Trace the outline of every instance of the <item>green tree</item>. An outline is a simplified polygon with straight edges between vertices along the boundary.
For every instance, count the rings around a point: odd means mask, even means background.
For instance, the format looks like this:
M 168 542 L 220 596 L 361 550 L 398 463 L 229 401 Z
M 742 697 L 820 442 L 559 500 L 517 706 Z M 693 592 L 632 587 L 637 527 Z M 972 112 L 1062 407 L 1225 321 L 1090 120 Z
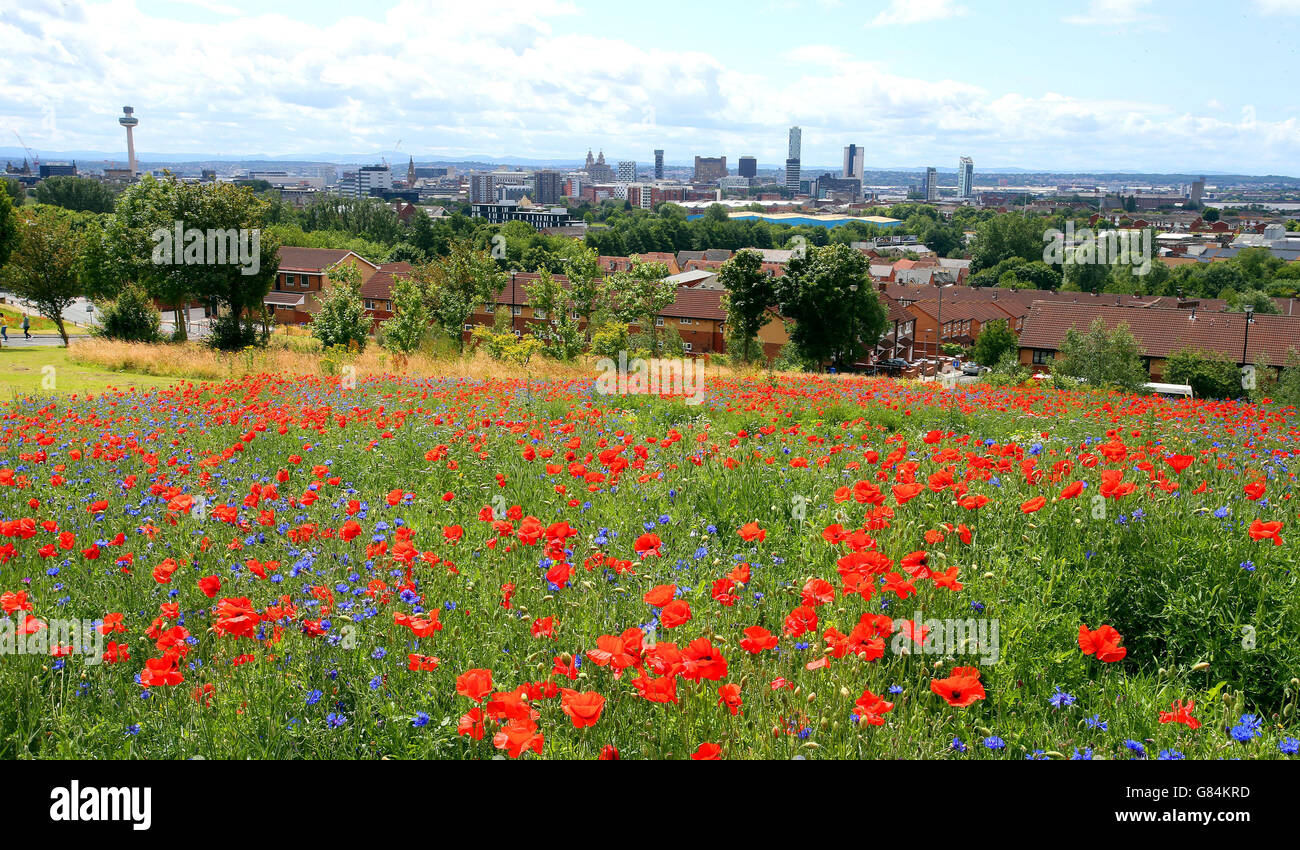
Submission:
M 1028 261 L 1042 260 L 1044 252 L 1043 235 L 1047 227 L 1043 219 L 1015 213 L 998 215 L 988 219 L 978 226 L 972 248 L 972 274 L 992 267 L 1009 258 L 1018 257 Z
M 568 361 L 577 356 L 583 349 L 583 338 L 566 290 L 549 271 L 544 269 L 534 281 L 525 287 L 528 300 L 534 311 L 534 317 L 540 324 L 535 326 L 534 336 L 544 344 L 546 355 L 554 359 Z
M 227 183 L 183 184 L 169 177 L 160 181 L 148 176 L 119 195 L 116 212 L 105 231 L 97 290 L 110 289 L 101 282 L 113 280 L 118 288 L 130 280 L 142 284 L 151 297 L 175 309 L 179 335 L 184 336 L 183 306 L 194 301 L 209 305 L 216 312 L 211 341 L 215 347 L 234 351 L 259 341 L 256 321 L 278 269 L 278 242 L 265 236 L 263 228 L 267 203 L 255 197 L 250 190 Z M 173 245 L 177 225 L 182 231 L 184 245 Z M 232 235 L 238 243 L 240 258 L 233 257 Z M 112 297 L 117 293 L 98 291 L 99 297 Z M 226 257 L 220 257 L 221 242 L 226 246 Z
M 1005 353 L 1017 351 L 1018 341 L 1006 320 L 996 320 L 983 325 L 979 336 L 975 341 L 972 352 L 973 359 L 982 366 L 992 367 L 997 365 Z
M 0 192 L 0 267 L 4 266 L 7 262 L 11 252 L 17 243 L 19 222 L 8 194 Z
M 1293 407 L 1300 408 L 1300 355 L 1295 348 L 1289 349 L 1285 367 L 1281 370 L 1276 388 L 1276 396 L 1281 403 Z
M 582 245 L 571 252 L 565 263 L 565 273 L 569 281 L 569 299 L 572 310 L 578 314 L 579 319 L 585 326 L 585 335 L 587 342 L 591 342 L 594 327 L 602 315 L 608 312 L 610 300 L 610 288 L 607 279 L 601 271 L 597 251 Z
M 405 356 L 416 351 L 428 334 L 429 322 L 424 296 L 416 282 L 408 277 L 401 277 L 393 291 L 393 316 L 379 326 L 384 348 L 394 353 Z
M 1212 207 L 1207 207 L 1202 214 L 1202 219 L 1208 223 L 1214 223 L 1219 221 L 1221 217 L 1220 211 L 1216 208 Z
M 1243 396 L 1242 377 L 1239 368 L 1219 352 L 1205 352 L 1188 347 L 1171 355 L 1165 363 L 1164 376 L 1169 382 L 1190 385 L 1198 398 L 1226 399 L 1237 398 Z
M 459 352 L 464 353 L 463 328 L 472 314 L 476 304 L 493 302 L 497 295 L 507 282 L 507 277 L 488 253 L 474 249 L 471 243 L 465 240 L 455 240 L 449 247 L 449 253 L 433 263 L 415 267 L 413 276 L 424 292 L 428 313 L 439 328 L 450 338 L 456 340 Z
M 726 290 L 725 305 L 728 328 L 731 338 L 740 342 L 743 361 L 750 362 L 753 358 L 753 351 L 756 337 L 766 323 L 769 308 L 776 302 L 776 288 L 773 277 L 769 276 L 762 267 L 762 256 L 755 251 L 742 250 L 724 263 L 719 272 L 719 281 Z
M 160 336 L 160 315 L 153 301 L 139 284 L 131 283 L 123 288 L 117 298 L 105 305 L 102 310 L 99 334 L 108 339 L 130 342 L 151 343 L 157 342 Z
M 871 349 L 884 333 L 886 313 L 871 284 L 868 260 L 862 253 L 842 244 L 809 248 L 803 256 L 794 256 L 787 265 L 787 274 L 776 281 L 776 295 L 779 302 L 781 315 L 794 321 L 790 336 L 802 360 L 818 363 L 832 361 L 840 367 L 858 360 L 863 348 Z
M 62 314 L 82 295 L 79 235 L 67 214 L 57 208 L 38 206 L 24 210 L 15 245 L 3 270 L 5 288 L 26 304 L 54 322 L 65 346 L 69 341 Z
M 657 321 L 662 311 L 675 301 L 677 285 L 668 278 L 668 269 L 663 263 L 645 263 L 635 259 L 630 270 L 616 273 L 609 278 L 612 292 L 617 293 L 617 317 L 626 324 L 636 324 L 649 343 L 648 347 L 652 356 L 658 356 L 661 349 L 661 335 L 658 330 Z
M 1138 390 L 1149 379 L 1140 348 L 1128 325 L 1124 322 L 1109 332 L 1104 319 L 1097 318 L 1086 333 L 1073 328 L 1067 331 L 1053 366 L 1054 373 L 1077 378 L 1094 387 L 1115 389 L 1131 392 Z
M 327 349 L 338 346 L 361 351 L 365 349 L 372 322 L 366 313 L 361 293 L 361 275 L 354 266 L 343 265 L 330 270 L 324 296 L 310 325 L 310 332 Z
M 50 177 L 42 180 L 34 187 L 34 197 L 38 203 L 48 204 L 79 212 L 109 213 L 115 209 L 115 193 L 105 184 L 97 180 L 76 176 L 66 175 Z
M 12 178 L 0 176 L 0 194 L 4 194 L 8 196 L 12 206 L 17 207 L 21 206 L 25 203 L 27 191 L 25 187 L 18 181 Z

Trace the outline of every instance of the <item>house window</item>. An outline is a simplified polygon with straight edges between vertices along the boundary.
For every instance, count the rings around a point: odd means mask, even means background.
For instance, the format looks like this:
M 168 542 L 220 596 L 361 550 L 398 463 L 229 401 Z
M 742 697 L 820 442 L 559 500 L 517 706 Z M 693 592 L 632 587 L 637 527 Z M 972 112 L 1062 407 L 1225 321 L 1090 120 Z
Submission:
M 366 310 L 375 310 L 375 302 L 367 298 L 364 303 Z
M 1050 364 L 1053 358 L 1052 355 L 1053 354 L 1050 350 L 1035 349 L 1033 355 L 1033 363 L 1036 365 L 1045 365 Z
M 463 330 L 467 331 L 471 331 L 475 328 L 473 324 L 466 324 L 463 326 Z
M 664 319 L 661 315 L 660 317 L 656 317 L 655 323 L 656 327 L 662 327 L 666 324 Z
M 539 309 L 534 309 L 533 318 L 540 319 L 544 320 L 548 318 L 547 311 Z
M 491 314 L 495 312 L 495 305 L 490 303 L 483 303 L 483 312 L 486 313 Z
M 687 341 L 684 345 L 684 350 L 690 353 L 693 349 L 693 344 Z
M 679 325 L 690 325 L 693 323 L 691 319 L 687 318 L 683 318 L 679 320 Z
M 579 320 L 581 317 L 577 310 L 573 310 L 571 313 L 571 318 L 574 320 Z
M 296 286 L 296 280 L 295 275 L 288 275 L 288 274 L 284 276 L 285 284 L 287 286 Z
M 522 306 L 514 305 L 516 306 L 512 306 L 512 316 L 522 316 Z

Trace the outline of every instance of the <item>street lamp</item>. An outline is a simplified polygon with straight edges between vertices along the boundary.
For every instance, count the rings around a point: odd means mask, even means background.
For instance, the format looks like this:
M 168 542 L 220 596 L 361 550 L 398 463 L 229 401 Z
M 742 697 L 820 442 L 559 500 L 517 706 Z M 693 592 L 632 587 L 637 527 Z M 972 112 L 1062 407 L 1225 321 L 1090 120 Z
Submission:
M 1243 369 L 1247 364 L 1247 357 L 1249 334 L 1251 324 L 1253 324 L 1253 314 L 1256 307 L 1252 304 L 1247 304 L 1244 308 L 1246 319 L 1243 347 L 1242 361 Z
M 856 297 L 852 298 L 850 307 L 851 313 L 850 355 L 852 361 L 848 364 L 850 371 L 854 370 L 857 361 L 856 350 L 857 339 L 856 338 Z M 850 285 L 850 292 L 855 296 L 859 288 L 858 284 L 854 283 Z

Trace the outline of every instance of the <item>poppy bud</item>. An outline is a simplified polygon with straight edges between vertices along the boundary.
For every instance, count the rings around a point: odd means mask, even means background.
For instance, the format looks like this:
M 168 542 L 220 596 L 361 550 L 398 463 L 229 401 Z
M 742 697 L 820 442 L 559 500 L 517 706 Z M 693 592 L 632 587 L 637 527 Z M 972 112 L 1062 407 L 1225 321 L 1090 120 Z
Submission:
M 850 696 L 850 692 L 847 688 L 842 686 L 840 690 L 840 696 L 846 698 Z
M 808 703 L 812 703 L 816 698 L 816 693 L 809 693 L 807 700 Z
M 987 579 L 991 579 L 995 578 L 994 573 L 990 571 L 983 574 L 983 578 Z
M 1198 662 L 1197 664 L 1193 665 L 1191 669 L 1194 671 L 1199 671 L 1208 669 L 1211 665 L 1207 662 Z

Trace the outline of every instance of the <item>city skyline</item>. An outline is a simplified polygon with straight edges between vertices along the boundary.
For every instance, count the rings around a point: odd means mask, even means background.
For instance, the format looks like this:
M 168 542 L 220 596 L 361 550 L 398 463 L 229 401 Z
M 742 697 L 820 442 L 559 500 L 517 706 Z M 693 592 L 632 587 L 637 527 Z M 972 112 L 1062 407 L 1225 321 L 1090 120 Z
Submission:
M 125 161 L 120 104 L 133 104 L 142 120 L 137 156 L 198 154 L 235 159 L 398 152 L 420 159 L 578 159 L 589 146 L 643 162 L 662 147 L 670 164 L 689 163 L 695 155 L 754 155 L 764 167 L 783 167 L 790 125 L 804 128 L 803 167 L 832 166 L 850 142 L 864 148 L 869 169 L 938 165 L 946 171 L 969 154 L 983 170 L 1294 174 L 1300 161 L 1300 107 L 1289 97 L 1282 72 L 1300 26 L 1300 7 L 1277 0 L 1250 0 L 1216 26 L 1216 54 L 1262 56 L 1249 83 L 1202 63 L 1195 86 L 1162 86 L 1158 69 L 1186 68 L 1185 48 L 1211 3 L 1154 0 L 1093 0 L 1067 12 L 1018 3 L 881 0 L 852 6 L 835 1 L 759 4 L 746 19 L 730 2 L 704 8 L 667 0 L 662 13 L 616 26 L 626 13 L 583 2 L 507 0 L 491 19 L 451 3 L 396 3 L 373 19 L 350 16 L 342 3 L 290 1 L 270 15 L 245 0 L 167 4 L 146 0 L 76 1 L 0 11 L 0 25 L 16 31 L 0 64 L 9 85 L 0 96 L 0 121 L 9 147 L 17 134 L 37 152 L 114 151 Z M 782 32 L 781 38 L 671 39 L 671 24 L 688 11 L 700 31 Z M 422 33 L 438 33 L 438 74 L 428 69 Z M 914 50 L 921 36 L 934 45 L 959 35 L 968 50 Z M 1015 35 L 1017 51 L 986 50 Z M 62 61 L 70 49 L 83 61 Z

